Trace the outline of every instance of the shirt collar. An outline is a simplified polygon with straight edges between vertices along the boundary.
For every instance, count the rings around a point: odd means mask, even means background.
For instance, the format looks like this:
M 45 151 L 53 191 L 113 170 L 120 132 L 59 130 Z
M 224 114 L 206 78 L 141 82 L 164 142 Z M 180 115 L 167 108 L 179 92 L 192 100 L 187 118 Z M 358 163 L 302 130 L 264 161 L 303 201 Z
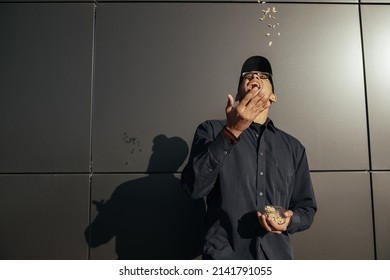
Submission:
M 272 120 L 268 118 L 265 124 L 266 124 L 267 128 L 273 132 L 276 133 L 276 129 L 275 125 L 274 125 Z
M 273 125 L 273 121 L 269 118 L 268 117 L 264 125 L 265 127 L 265 129 L 267 129 L 275 133 L 276 132 L 276 128 L 274 124 Z M 256 125 L 253 121 L 251 125 L 252 126 L 254 127 Z

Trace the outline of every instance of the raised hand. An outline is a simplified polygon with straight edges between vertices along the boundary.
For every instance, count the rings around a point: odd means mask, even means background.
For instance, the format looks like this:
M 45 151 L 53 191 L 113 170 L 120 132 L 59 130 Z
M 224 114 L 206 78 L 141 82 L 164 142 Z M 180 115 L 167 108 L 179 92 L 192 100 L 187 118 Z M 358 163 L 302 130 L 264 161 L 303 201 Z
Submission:
M 227 122 L 226 127 L 237 137 L 250 126 L 253 121 L 265 110 L 269 108 L 271 104 L 270 98 L 272 94 L 271 90 L 266 90 L 265 87 L 261 89 L 255 87 L 250 90 L 238 104 L 235 108 L 234 101 L 233 97 L 229 94 L 226 109 Z

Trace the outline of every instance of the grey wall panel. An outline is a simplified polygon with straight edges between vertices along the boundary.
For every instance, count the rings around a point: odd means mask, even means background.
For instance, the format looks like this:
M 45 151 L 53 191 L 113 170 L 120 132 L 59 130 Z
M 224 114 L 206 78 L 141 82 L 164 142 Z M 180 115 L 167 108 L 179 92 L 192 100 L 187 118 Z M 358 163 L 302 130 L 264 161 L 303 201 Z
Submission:
M 254 0 L 251 2 L 256 2 L 259 4 L 285 3 L 298 3 L 313 2 L 313 0 L 270 0 L 266 1 L 258 0 Z M 143 1 L 135 0 L 106 0 L 100 1 L 98 0 L 98 2 L 150 2 L 166 2 L 166 0 L 141 0 Z M 358 3 L 359 0 L 318 0 L 314 2 L 321 3 Z M 220 3 L 227 2 L 232 2 L 232 1 L 226 0 L 173 0 L 169 2 L 179 2 L 177 3 L 186 2 L 222 2 Z M 233 0 L 233 1 L 238 3 L 243 2 L 248 2 L 248 0 Z M 385 0 L 378 0 L 381 1 L 387 1 Z M 19 0 L 15 0 L 13 1 L 17 1 Z M 1 3 L 2 0 L 0 0 Z
M 0 2 L 9 2 L 13 3 L 24 2 L 78 2 L 96 2 L 91 0 L 38 0 L 40 1 L 34 0 L 0 0 Z M 165 0 L 108 0 L 97 0 L 96 3 L 115 2 L 168 2 Z M 274 2 L 290 3 L 303 2 L 313 2 L 313 0 L 298 0 L 300 1 L 294 0 L 267 0 L 269 1 L 260 1 L 259 5 L 260 4 L 272 4 Z M 228 0 L 172 0 L 169 2 L 179 2 L 177 3 L 186 2 L 222 2 L 220 3 L 229 2 L 233 2 Z M 358 3 L 359 0 L 318 0 L 315 2 L 322 3 Z M 364 2 L 387 2 L 390 0 L 365 0 Z M 237 3 L 244 2 L 249 2 L 246 0 L 232 0 Z M 254 0 L 253 2 L 259 2 Z M 262 2 L 267 2 L 263 3 Z
M 275 42 L 271 57 L 274 61 L 275 89 L 279 97 L 278 102 L 272 106 L 271 116 L 280 127 L 298 137 L 307 148 L 311 170 L 351 170 L 368 169 L 367 132 L 365 114 L 365 103 L 358 7 L 350 5 L 292 5 L 280 10 L 281 31 L 280 42 Z
M 271 116 L 277 126 L 296 136 L 306 146 L 311 169 L 324 172 L 312 172 L 319 208 L 315 222 L 310 230 L 292 236 L 296 259 L 374 259 L 374 231 L 378 259 L 389 259 L 389 228 L 384 213 L 388 212 L 389 172 L 374 172 L 372 176 L 375 224 L 373 229 L 369 173 L 363 173 L 358 170 L 369 170 L 367 133 L 359 11 L 359 1 L 368 5 L 361 4 L 368 97 L 372 166 L 373 170 L 388 170 L 390 154 L 386 141 L 390 133 L 383 120 L 388 120 L 389 86 L 386 75 L 390 63 L 387 54 L 390 25 L 388 0 L 306 1 L 268 1 L 264 4 L 244 1 L 198 1 L 170 1 L 163 3 L 152 1 L 98 1 L 96 35 L 94 39 L 94 1 L 38 1 L 0 0 L 0 131 L 0 197 L 4 200 L 0 206 L 0 259 L 84 259 L 89 257 L 87 240 L 91 243 L 90 259 L 145 258 L 199 258 L 201 243 L 200 221 L 204 212 L 204 201 L 192 201 L 180 190 L 178 173 L 184 165 L 196 126 L 205 119 L 224 118 L 227 94 L 236 94 L 239 71 L 243 60 L 251 55 L 260 54 L 269 57 L 273 65 L 275 88 L 280 100 L 272 107 Z M 89 169 L 90 125 L 93 121 L 93 169 Z M 92 65 L 96 65 L 95 102 L 91 104 Z M 278 9 L 273 18 L 259 21 L 268 7 Z M 89 202 L 89 178 L 92 178 L 92 198 Z M 96 39 L 96 57 L 93 56 L 93 40 Z M 353 210 L 359 207 L 359 219 Z M 89 119 L 94 106 L 94 120 Z M 89 227 L 89 210 L 93 227 Z M 346 221 L 337 218 L 340 212 Z
M 89 2 L 92 3 L 95 1 L 91 0 L 38 0 L 40 1 L 34 0 L 0 0 L 0 3 L 5 3 L 3 2 L 10 3 L 44 3 L 48 2 L 55 3 L 59 2 L 62 3 L 67 2 L 76 3 L 80 2 L 81 3 Z
M 370 4 L 362 7 L 363 36 L 364 40 L 365 60 L 367 83 L 369 117 L 370 125 L 370 133 L 372 160 L 372 169 L 390 169 L 390 148 L 389 144 L 390 132 L 390 126 L 387 124 L 390 117 L 389 105 L 390 107 L 390 82 L 389 78 L 390 68 L 390 57 L 388 53 L 390 46 L 390 6 L 380 5 L 371 6 Z
M 0 3 L 0 113 L 0 129 L 2 133 L 0 140 L 0 172 L 72 172 L 88 171 L 89 163 L 89 143 L 91 79 L 92 65 L 93 4 L 8 4 Z
M 388 260 L 390 259 L 390 226 L 388 220 L 388 214 L 390 210 L 389 200 L 390 202 L 390 172 L 374 172 L 372 176 L 373 178 L 373 193 L 374 203 L 375 225 L 376 240 L 377 254 L 377 259 Z
M 97 42 L 96 85 L 93 158 L 95 171 L 145 171 L 148 167 L 154 139 L 157 135 L 163 134 L 169 137 L 175 136 L 183 138 L 187 143 L 191 142 L 196 125 L 205 118 L 223 118 L 227 93 L 233 93 L 238 79 L 234 61 L 241 56 L 229 37 L 239 32 L 240 27 L 228 22 L 234 10 L 240 7 L 225 4 L 220 8 L 215 4 L 114 4 L 101 4 L 99 8 L 99 16 L 97 22 Z M 222 36 L 217 34 L 226 27 L 229 33 Z M 252 18 L 253 23 L 257 24 L 257 18 Z
M 390 3 L 390 0 L 361 0 L 361 3 Z
M 83 238 L 83 230 L 88 221 L 88 198 L 89 182 L 88 175 L 24 175 L 15 176 L 0 175 L 0 196 L 2 200 L 0 207 L 0 259 L 88 259 L 88 249 Z
M 85 231 L 92 247 L 91 252 L 91 259 L 194 259 L 201 254 L 204 235 L 203 225 L 205 210 L 205 204 L 203 200 L 194 200 L 190 198 L 182 191 L 179 178 L 173 174 L 151 174 L 147 175 L 97 175 L 93 177 L 92 192 L 92 226 Z
M 295 259 L 324 259 L 337 260 L 348 259 L 352 260 L 361 259 L 366 260 L 375 258 L 374 254 L 373 225 L 371 211 L 371 205 L 370 182 L 368 173 L 352 172 L 342 172 L 338 173 L 328 172 L 323 173 L 312 173 L 312 177 L 318 204 L 318 211 L 313 224 L 309 230 L 292 236 Z
M 368 169 L 362 60 L 360 43 L 358 10 L 356 6 L 342 5 L 297 5 L 275 4 L 277 10 L 276 17 L 272 22 L 275 28 L 270 30 L 267 23 L 259 20 L 262 15 L 262 6 L 256 3 L 252 4 L 109 4 L 100 4 L 97 22 L 96 86 L 93 157 L 95 171 L 146 171 L 155 136 L 161 134 L 181 137 L 190 145 L 195 128 L 202 121 L 209 118 L 225 118 L 224 110 L 228 94 L 235 95 L 242 61 L 251 55 L 260 54 L 269 57 L 274 66 L 276 91 L 279 95 L 279 102 L 274 105 L 272 115 L 277 125 L 301 139 L 307 148 L 312 169 Z M 342 27 L 344 32 L 336 32 Z

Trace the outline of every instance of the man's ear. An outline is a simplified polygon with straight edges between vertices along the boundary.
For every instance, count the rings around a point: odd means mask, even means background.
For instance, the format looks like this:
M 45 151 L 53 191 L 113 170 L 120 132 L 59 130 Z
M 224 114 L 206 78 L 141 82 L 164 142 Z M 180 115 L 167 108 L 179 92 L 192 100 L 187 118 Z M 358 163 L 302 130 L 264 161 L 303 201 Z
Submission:
M 277 96 L 273 93 L 270 97 L 270 101 L 275 102 L 277 102 Z

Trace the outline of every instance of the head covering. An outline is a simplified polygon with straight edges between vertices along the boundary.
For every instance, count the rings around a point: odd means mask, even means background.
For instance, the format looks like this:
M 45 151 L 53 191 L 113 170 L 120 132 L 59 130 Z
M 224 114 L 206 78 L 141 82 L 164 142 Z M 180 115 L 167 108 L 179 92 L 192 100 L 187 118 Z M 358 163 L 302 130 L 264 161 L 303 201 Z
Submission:
M 244 63 L 241 70 L 239 82 L 238 88 L 239 87 L 243 79 L 242 74 L 245 72 L 258 71 L 270 73 L 271 75 L 269 78 L 270 81 L 272 86 L 272 90 L 274 91 L 274 88 L 272 76 L 272 70 L 271 65 L 267 58 L 260 56 L 252 56 L 247 59 Z

